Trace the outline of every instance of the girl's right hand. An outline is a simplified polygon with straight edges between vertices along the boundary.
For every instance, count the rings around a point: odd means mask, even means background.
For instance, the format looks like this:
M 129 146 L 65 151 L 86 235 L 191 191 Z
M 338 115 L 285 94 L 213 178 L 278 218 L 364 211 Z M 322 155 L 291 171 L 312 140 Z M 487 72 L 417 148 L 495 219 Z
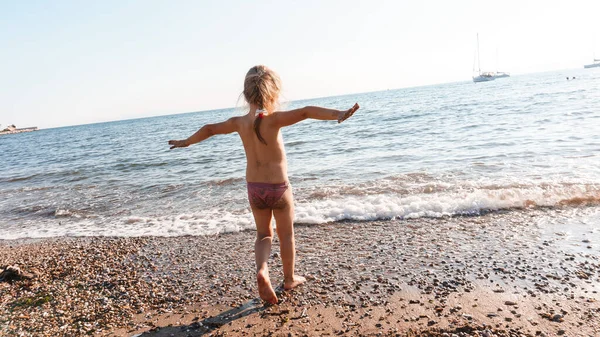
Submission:
M 186 147 L 190 145 L 187 141 L 188 140 L 169 140 L 168 143 L 169 145 L 173 145 L 169 148 L 172 149 L 182 147 Z
M 338 123 L 340 123 L 344 121 L 353 115 L 360 107 L 357 102 L 355 105 L 351 108 L 346 111 L 340 111 L 340 113 L 338 119 Z

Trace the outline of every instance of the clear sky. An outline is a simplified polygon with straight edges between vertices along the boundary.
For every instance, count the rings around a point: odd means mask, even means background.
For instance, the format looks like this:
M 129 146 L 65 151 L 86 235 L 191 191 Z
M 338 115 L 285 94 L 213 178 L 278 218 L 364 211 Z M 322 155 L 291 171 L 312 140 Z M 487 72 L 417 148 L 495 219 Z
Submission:
M 353 0 L 337 1 L 110 1 L 33 1 L 0 0 L 0 125 L 51 127 L 231 107 L 236 106 L 246 71 L 255 64 L 265 64 L 277 71 L 283 79 L 285 99 L 292 100 L 466 80 L 471 79 L 478 32 L 483 69 L 508 71 L 514 74 L 583 67 L 595 56 L 600 59 L 600 0 L 523 0 L 488 1 L 484 0 L 376 1 Z

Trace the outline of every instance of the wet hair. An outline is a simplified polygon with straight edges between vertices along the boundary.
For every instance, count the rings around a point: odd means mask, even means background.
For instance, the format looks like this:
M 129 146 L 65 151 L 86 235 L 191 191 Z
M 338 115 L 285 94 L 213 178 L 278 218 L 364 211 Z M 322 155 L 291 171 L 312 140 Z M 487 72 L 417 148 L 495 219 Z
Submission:
M 256 105 L 261 110 L 265 110 L 267 115 L 274 112 L 277 106 L 280 92 L 281 90 L 281 81 L 279 77 L 274 71 L 263 65 L 258 65 L 249 69 L 245 77 L 243 94 L 247 103 Z M 262 117 L 256 116 L 254 123 L 254 130 L 259 140 L 266 145 L 266 142 L 260 133 L 260 125 L 262 121 Z

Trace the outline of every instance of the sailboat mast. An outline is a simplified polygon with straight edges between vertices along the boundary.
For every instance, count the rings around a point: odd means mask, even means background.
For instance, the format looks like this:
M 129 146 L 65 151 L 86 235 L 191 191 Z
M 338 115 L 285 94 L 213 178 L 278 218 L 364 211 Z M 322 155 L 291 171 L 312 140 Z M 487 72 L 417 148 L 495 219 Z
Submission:
M 478 32 L 477 34 L 477 54 L 478 64 L 478 68 L 479 74 L 481 74 L 480 61 L 479 45 L 479 41 Z
M 498 48 L 496 48 L 496 73 L 498 73 L 498 65 L 499 63 L 498 58 L 499 60 L 498 55 Z

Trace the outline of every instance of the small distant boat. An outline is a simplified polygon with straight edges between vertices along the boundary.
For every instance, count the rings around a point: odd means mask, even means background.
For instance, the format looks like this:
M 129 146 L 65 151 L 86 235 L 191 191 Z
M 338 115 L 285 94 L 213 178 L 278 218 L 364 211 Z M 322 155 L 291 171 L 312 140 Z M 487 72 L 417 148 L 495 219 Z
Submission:
M 590 64 L 584 65 L 584 68 L 591 68 L 600 67 L 600 59 L 595 59 L 594 57 L 594 63 Z
M 474 83 L 492 81 L 496 78 L 495 73 L 491 72 L 482 72 L 481 69 L 480 63 L 479 42 L 479 38 L 477 33 L 477 60 L 478 74 L 477 76 L 473 76 L 472 78 Z M 473 71 L 475 70 L 474 68 Z

